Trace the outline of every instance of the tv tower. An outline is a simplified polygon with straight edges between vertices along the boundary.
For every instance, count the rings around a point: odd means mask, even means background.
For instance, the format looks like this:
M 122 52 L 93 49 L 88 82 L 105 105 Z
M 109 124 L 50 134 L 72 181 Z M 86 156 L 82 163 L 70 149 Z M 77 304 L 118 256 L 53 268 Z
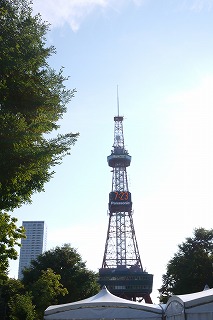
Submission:
M 128 186 L 128 181 L 126 168 L 130 166 L 131 161 L 131 157 L 125 147 L 123 129 L 123 116 L 119 116 L 119 101 L 117 92 L 118 115 L 114 117 L 114 144 L 110 154 L 107 158 L 108 164 L 112 169 L 112 189 L 109 195 L 109 202 L 108 207 L 109 221 L 102 266 L 99 270 L 99 282 L 101 286 L 106 285 L 110 292 L 120 297 L 135 301 L 136 299 L 143 300 L 148 303 L 152 303 L 150 296 L 152 291 L 153 275 L 148 273 L 143 269 L 138 247 L 133 221 L 132 212 L 132 201 Z

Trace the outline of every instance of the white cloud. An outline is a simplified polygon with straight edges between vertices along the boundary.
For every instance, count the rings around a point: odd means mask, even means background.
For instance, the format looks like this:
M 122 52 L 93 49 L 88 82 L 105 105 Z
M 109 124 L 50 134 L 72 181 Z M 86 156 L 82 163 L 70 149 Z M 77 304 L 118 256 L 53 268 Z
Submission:
M 125 6 L 125 1 L 121 0 L 44 0 L 34 0 L 33 7 L 35 13 L 41 13 L 43 20 L 48 22 L 54 27 L 60 27 L 67 23 L 69 24 L 73 31 L 77 31 L 84 20 L 85 19 L 96 10 L 101 10 L 99 11 L 108 10 L 119 10 L 124 4 Z M 143 4 L 146 0 L 130 0 L 134 5 L 139 6 Z
M 184 121 L 184 119 L 194 123 L 194 125 L 202 124 L 202 119 L 209 120 L 209 117 L 213 117 L 213 111 L 212 107 L 213 101 L 213 76 L 209 75 L 204 77 L 196 87 L 178 94 L 170 96 L 167 100 L 168 104 L 176 107 L 177 113 L 181 114 L 181 119 L 178 121 Z M 183 116 L 182 112 L 184 112 L 185 117 L 183 119 L 182 116 Z M 196 130 L 199 128 L 196 126 Z
M 87 261 L 87 266 L 89 269 L 97 271 L 97 268 L 101 266 L 104 250 L 104 246 L 106 233 L 106 223 L 94 224 L 91 220 L 91 224 L 85 224 L 80 221 L 80 223 L 75 225 L 70 226 L 63 228 L 57 228 L 48 230 L 48 246 L 47 250 L 54 248 L 57 246 L 61 246 L 66 243 L 70 243 L 72 247 L 76 248 L 78 252 L 82 257 L 83 261 Z
M 210 10 L 211 8 L 212 10 L 213 2 L 212 0 L 194 0 L 192 4 L 190 9 L 193 11 L 200 11 L 204 9 Z
M 185 0 L 180 2 L 179 3 L 179 7 L 183 10 L 190 10 L 195 12 L 199 12 L 203 10 L 208 10 L 208 11 L 212 9 L 213 7 L 213 0 Z
M 62 26 L 66 23 L 69 24 L 73 31 L 77 31 L 81 23 L 85 17 L 89 15 L 96 7 L 100 8 L 104 8 L 108 6 L 107 0 L 44 0 L 46 1 L 40 0 L 35 0 L 33 7 L 35 13 L 41 13 L 43 20 L 47 21 L 54 27 L 58 27 Z
M 148 0 L 132 0 L 135 5 L 138 6 L 144 5 L 147 1 L 150 1 Z
M 127 5 L 128 3 L 137 6 L 145 5 L 145 3 L 150 3 L 156 0 L 89 0 L 34 0 L 33 4 L 33 8 L 35 13 L 41 13 L 43 20 L 48 22 L 54 27 L 60 27 L 67 23 L 68 23 L 73 31 L 77 31 L 80 27 L 81 23 L 90 15 L 96 10 L 102 12 L 106 10 L 113 10 L 119 12 L 121 8 Z M 211 10 L 213 6 L 213 0 L 184 0 L 182 1 L 178 1 L 178 6 L 180 10 L 189 10 L 193 11 L 198 12 L 202 10 Z
M 164 165 L 159 171 L 159 159 L 161 155 L 157 157 L 153 166 L 157 169 L 153 173 L 149 171 L 148 178 L 151 182 L 143 193 L 134 191 L 134 207 L 135 211 L 134 220 L 141 257 L 144 266 L 147 266 L 147 271 L 154 274 L 154 288 L 152 296 L 156 299 L 157 294 L 157 290 L 161 285 L 161 278 L 166 269 L 166 264 L 178 249 L 177 245 L 184 241 L 186 237 L 191 236 L 194 228 L 203 227 L 207 229 L 211 227 L 213 222 L 212 214 L 213 210 L 213 119 L 213 75 L 204 78 L 195 86 L 168 97 L 160 111 L 167 120 L 164 124 L 171 142 L 169 146 L 170 152 L 166 150 L 167 146 L 162 144 L 162 148 L 161 152 L 165 154 L 164 161 Z M 161 254 L 156 265 L 156 249 Z M 144 179 L 141 184 L 146 183 L 147 178 L 144 173 Z
M 213 190 L 213 109 L 213 76 L 207 76 L 194 88 L 173 96 L 169 98 L 167 102 L 174 109 L 170 110 L 170 132 L 173 137 L 175 145 L 172 162 L 172 169 L 169 176 L 169 185 L 173 186 L 169 191 L 179 199 L 176 204 L 176 208 L 189 217 L 188 224 L 191 225 L 196 224 L 195 227 L 203 226 L 207 227 L 213 208 L 212 194 Z M 194 214 L 197 219 L 189 219 Z M 177 207 L 181 205 L 182 209 Z

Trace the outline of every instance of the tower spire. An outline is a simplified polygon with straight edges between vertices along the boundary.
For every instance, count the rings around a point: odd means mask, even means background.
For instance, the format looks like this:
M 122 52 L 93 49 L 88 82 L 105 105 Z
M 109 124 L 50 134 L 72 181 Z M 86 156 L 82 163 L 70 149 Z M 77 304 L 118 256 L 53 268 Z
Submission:
M 123 123 L 123 116 L 119 116 L 119 110 L 118 89 L 117 91 L 117 97 L 118 115 L 114 117 L 114 144 L 110 154 L 107 158 L 108 164 L 112 169 L 112 189 L 109 195 L 108 211 L 109 219 L 107 235 L 102 265 L 102 267 L 99 271 L 99 282 L 101 286 L 106 285 L 112 293 L 121 297 L 126 297 L 127 299 L 136 300 L 136 297 L 144 298 L 146 302 L 151 302 L 150 294 L 152 290 L 153 275 L 147 273 L 143 269 L 141 261 L 133 222 L 132 211 L 132 205 L 131 194 L 128 187 L 127 170 L 131 162 L 131 157 L 126 149 L 124 144 Z
M 117 105 L 118 115 L 119 117 L 119 99 L 118 88 L 118 84 L 117 87 Z

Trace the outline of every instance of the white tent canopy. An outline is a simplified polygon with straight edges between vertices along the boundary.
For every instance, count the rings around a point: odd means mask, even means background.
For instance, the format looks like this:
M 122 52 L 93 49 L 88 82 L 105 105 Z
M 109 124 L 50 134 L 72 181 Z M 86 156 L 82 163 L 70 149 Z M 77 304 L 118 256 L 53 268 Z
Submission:
M 213 320 L 213 289 L 208 289 L 203 291 L 195 293 L 175 296 L 172 296 L 168 301 L 165 310 L 166 319 L 169 320 L 186 320 L 184 319 L 191 320 Z
M 162 319 L 163 311 L 161 307 L 157 305 L 142 303 L 135 302 L 120 298 L 112 294 L 104 287 L 99 293 L 87 299 L 71 303 L 59 305 L 51 306 L 46 309 L 44 315 L 44 320 L 76 320 L 85 319 L 89 320 L 118 319 L 124 320 L 128 319 L 137 320 L 141 319 L 146 320 L 157 320 Z

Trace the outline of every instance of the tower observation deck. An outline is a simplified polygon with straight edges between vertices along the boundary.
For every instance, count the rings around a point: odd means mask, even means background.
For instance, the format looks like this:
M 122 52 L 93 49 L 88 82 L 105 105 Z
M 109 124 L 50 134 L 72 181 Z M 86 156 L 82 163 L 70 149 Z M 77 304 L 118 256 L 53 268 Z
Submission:
M 131 193 L 129 192 L 127 174 L 126 168 L 130 166 L 131 161 L 131 157 L 125 148 L 123 130 L 123 116 L 114 116 L 114 142 L 112 152 L 107 158 L 108 164 L 112 169 L 112 189 L 109 195 L 109 202 L 108 207 L 109 221 L 102 266 L 99 270 L 99 282 L 101 286 L 106 285 L 110 292 L 116 295 L 130 300 L 143 299 L 148 303 L 152 303 L 150 296 L 152 291 L 153 275 L 143 270 L 134 228 L 132 213 L 132 204 Z

